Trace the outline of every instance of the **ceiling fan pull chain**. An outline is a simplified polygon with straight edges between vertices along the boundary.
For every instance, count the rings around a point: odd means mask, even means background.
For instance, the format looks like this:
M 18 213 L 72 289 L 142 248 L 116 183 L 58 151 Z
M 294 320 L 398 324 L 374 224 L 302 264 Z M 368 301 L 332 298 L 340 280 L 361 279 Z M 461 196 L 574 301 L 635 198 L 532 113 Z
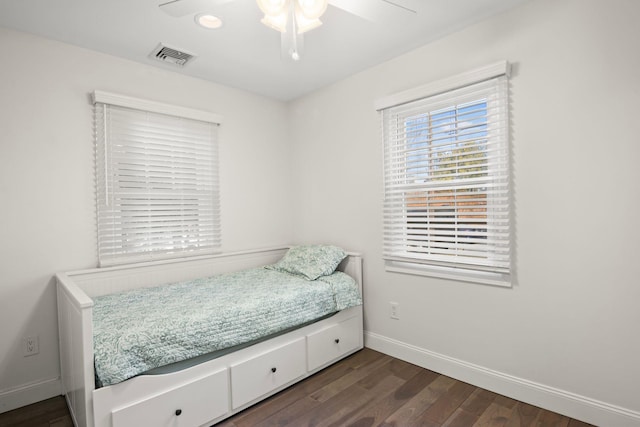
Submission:
M 290 17 L 292 25 L 292 29 L 291 34 L 292 40 L 291 59 L 295 61 L 300 61 L 300 55 L 298 51 L 297 34 L 298 29 L 297 28 L 297 24 L 295 16 L 295 3 L 293 0 L 290 4 Z

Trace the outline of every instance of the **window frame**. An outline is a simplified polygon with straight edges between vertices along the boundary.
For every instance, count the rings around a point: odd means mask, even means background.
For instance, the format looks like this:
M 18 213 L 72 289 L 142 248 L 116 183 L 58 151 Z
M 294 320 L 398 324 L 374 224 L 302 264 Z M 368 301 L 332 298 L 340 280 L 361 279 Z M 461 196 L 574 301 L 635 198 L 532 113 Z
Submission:
M 501 286 L 510 287 L 512 274 L 511 241 L 511 220 L 510 157 L 508 79 L 510 75 L 510 64 L 505 60 L 490 65 L 379 99 L 375 105 L 380 115 L 383 145 L 384 166 L 383 253 L 386 271 L 434 277 Z M 431 207 L 428 196 L 438 187 L 433 176 L 425 175 L 421 185 L 407 178 L 412 174 L 416 176 L 417 170 L 410 161 L 390 152 L 391 146 L 410 152 L 410 139 L 406 134 L 411 114 L 418 112 L 427 115 L 435 111 L 434 105 L 439 105 L 441 109 L 457 109 L 464 101 L 465 92 L 477 87 L 494 83 L 502 85 L 499 89 L 504 96 L 497 101 L 487 99 L 487 109 L 499 108 L 500 119 L 505 127 L 494 143 L 489 133 L 487 140 L 499 150 L 503 162 L 495 173 L 492 162 L 487 161 L 487 177 L 478 181 L 489 182 L 498 175 L 502 193 L 497 197 L 492 195 L 494 191 L 486 191 L 486 223 L 484 235 L 493 237 L 483 245 L 488 248 L 486 252 L 487 265 L 483 265 L 482 255 L 459 263 L 447 250 L 458 247 L 463 239 L 457 233 L 439 248 L 418 255 L 419 249 L 411 250 L 408 242 L 414 242 L 412 248 L 422 248 L 421 243 L 433 242 L 435 228 L 427 226 L 430 219 L 445 218 L 444 203 L 440 213 L 433 214 L 427 210 Z M 420 190 L 424 193 L 425 213 L 410 207 L 407 194 L 419 194 Z M 454 195 L 458 183 L 463 183 L 462 188 L 469 188 L 456 171 L 453 178 L 449 177 L 446 185 Z M 420 164 L 421 170 L 433 174 L 431 156 Z M 492 234 L 492 219 L 500 218 L 500 232 Z M 463 210 L 454 202 L 455 228 Z M 497 255 L 491 255 L 495 235 L 499 237 Z M 404 179 L 418 190 L 402 190 L 402 183 Z M 409 227 L 410 217 L 418 224 L 422 217 L 424 227 Z M 470 93 L 465 102 L 479 101 L 481 97 Z M 409 232 L 418 228 L 423 228 L 422 236 Z M 438 255 L 434 255 L 440 248 L 444 254 L 438 261 Z M 408 112 L 403 122 L 401 114 L 404 110 Z M 401 192 L 401 196 L 394 195 L 392 191 Z M 433 147 L 425 149 L 431 154 Z M 430 123 L 426 128 L 433 131 Z M 416 205 L 418 199 L 414 199 L 412 204 Z M 454 131 L 459 130 L 457 123 Z M 500 211 L 494 210 L 499 205 Z M 458 249 L 456 253 L 465 251 Z
M 221 244 L 220 228 L 217 127 L 222 123 L 222 117 L 218 114 L 96 90 L 92 95 L 94 107 L 94 126 L 96 219 L 98 265 L 102 267 L 133 263 L 189 257 L 219 253 Z M 113 114 L 121 121 L 116 125 L 109 122 Z M 118 128 L 118 136 L 111 135 Z M 141 220 L 145 213 L 148 219 Z

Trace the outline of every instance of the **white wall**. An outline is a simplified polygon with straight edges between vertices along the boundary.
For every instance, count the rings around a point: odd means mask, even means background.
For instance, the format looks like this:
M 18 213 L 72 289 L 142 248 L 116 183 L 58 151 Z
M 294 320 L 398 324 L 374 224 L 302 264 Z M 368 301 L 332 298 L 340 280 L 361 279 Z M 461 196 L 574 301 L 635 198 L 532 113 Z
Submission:
M 640 264 L 637 259 L 640 201 L 639 135 L 640 75 L 640 2 L 633 0 L 536 0 L 290 103 L 296 205 L 294 234 L 300 242 L 331 241 L 365 254 L 365 320 L 369 345 L 459 377 L 601 425 L 640 425 L 640 336 Z M 515 63 L 511 86 L 515 240 L 514 245 L 516 284 L 508 289 L 385 272 L 381 256 L 382 159 L 378 117 L 372 106 L 377 98 L 503 59 Z M 399 302 L 400 321 L 389 319 L 389 301 Z
M 0 51 L 5 53 L 0 71 L 0 412 L 59 394 L 59 368 L 55 287 L 52 277 L 56 272 L 97 266 L 93 169 L 92 110 L 88 94 L 98 89 L 215 112 L 225 117 L 220 132 L 220 153 L 223 251 L 229 251 L 278 245 L 292 241 L 289 210 L 290 204 L 287 112 L 285 104 L 153 67 L 139 64 L 21 33 L 0 29 Z M 40 354 L 22 357 L 22 337 L 34 335 L 40 337 Z

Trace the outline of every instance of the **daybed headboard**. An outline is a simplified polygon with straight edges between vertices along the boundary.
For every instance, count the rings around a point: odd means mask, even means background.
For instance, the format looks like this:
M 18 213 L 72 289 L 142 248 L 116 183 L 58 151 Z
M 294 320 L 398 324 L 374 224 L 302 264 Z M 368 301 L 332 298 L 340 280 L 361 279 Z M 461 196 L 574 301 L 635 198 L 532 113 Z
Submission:
M 264 265 L 275 263 L 286 253 L 288 247 L 261 249 L 217 255 L 188 258 L 175 260 L 152 262 L 87 270 L 58 274 L 58 279 L 65 282 L 71 282 L 78 286 L 89 298 L 135 288 L 154 286 L 180 281 L 187 280 Z M 362 293 L 362 260 L 359 254 L 349 253 L 347 258 L 339 265 L 338 269 L 345 272 L 353 277 L 359 285 Z

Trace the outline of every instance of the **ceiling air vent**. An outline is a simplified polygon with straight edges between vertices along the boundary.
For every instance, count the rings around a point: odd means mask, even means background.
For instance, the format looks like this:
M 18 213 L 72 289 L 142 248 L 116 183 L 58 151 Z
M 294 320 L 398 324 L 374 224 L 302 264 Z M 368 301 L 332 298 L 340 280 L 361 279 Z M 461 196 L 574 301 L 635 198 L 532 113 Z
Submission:
M 169 47 L 160 43 L 151 53 L 149 56 L 154 59 L 177 66 L 182 68 L 186 63 L 195 58 L 195 55 L 188 53 L 184 51 Z

